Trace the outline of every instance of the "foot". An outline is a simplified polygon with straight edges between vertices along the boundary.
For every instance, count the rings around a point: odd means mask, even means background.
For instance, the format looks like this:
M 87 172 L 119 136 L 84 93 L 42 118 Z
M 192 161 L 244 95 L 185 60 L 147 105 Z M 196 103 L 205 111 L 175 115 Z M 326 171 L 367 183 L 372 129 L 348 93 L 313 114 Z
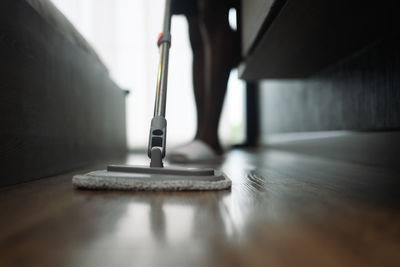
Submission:
M 195 140 L 187 144 L 170 150 L 170 152 L 167 151 L 167 160 L 172 163 L 188 163 L 205 162 L 209 162 L 216 161 L 220 159 L 220 157 L 216 151 L 210 146 L 204 142 L 198 139 Z

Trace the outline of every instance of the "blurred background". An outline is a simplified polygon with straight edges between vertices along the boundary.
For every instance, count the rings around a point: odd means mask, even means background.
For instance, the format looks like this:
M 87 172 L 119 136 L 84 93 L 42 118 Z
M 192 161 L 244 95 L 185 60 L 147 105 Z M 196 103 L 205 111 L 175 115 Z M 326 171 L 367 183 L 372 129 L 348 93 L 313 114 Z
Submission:
M 156 41 L 158 34 L 161 30 L 164 6 L 163 0 L 68 0 L 51 0 L 57 7 L 75 26 L 97 52 L 107 67 L 113 80 L 121 87 L 130 91 L 127 101 L 127 131 L 128 145 L 130 149 L 141 149 L 147 147 L 149 126 L 153 111 L 157 69 L 159 57 Z M 170 54 L 167 106 L 168 136 L 168 146 L 172 146 L 191 141 L 194 136 L 196 128 L 196 111 L 193 92 L 192 79 L 192 56 L 187 27 L 187 22 L 184 16 L 174 16 L 172 20 L 172 46 Z M 238 79 L 236 70 L 233 70 L 230 77 L 219 129 L 220 139 L 224 147 L 244 141 L 245 129 L 245 106 L 244 83 Z M 230 10 L 230 21 L 231 27 L 236 28 L 236 11 Z

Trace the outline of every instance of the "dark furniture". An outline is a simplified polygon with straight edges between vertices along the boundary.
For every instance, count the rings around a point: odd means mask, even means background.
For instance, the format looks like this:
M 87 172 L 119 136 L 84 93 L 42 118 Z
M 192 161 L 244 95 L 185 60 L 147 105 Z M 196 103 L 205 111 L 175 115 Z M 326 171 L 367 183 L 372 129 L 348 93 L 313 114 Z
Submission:
M 51 175 L 86 165 L 94 161 L 117 156 L 126 153 L 125 123 L 125 93 L 110 78 L 107 70 L 97 57 L 71 41 L 71 39 L 52 25 L 24 0 L 5 0 L 0 2 L 0 157 L 1 166 L 0 179 L 0 186 L 18 183 Z
M 400 19 L 395 1 L 385 1 L 379 4 L 375 1 L 297 0 L 278 0 L 274 1 L 254 0 L 244 0 L 242 4 L 243 54 L 244 60 L 240 67 L 241 77 L 256 84 L 257 97 L 258 113 L 251 117 L 259 116 L 259 144 L 288 149 L 294 149 L 299 152 L 339 159 L 345 159 L 397 169 L 400 156 L 400 70 Z

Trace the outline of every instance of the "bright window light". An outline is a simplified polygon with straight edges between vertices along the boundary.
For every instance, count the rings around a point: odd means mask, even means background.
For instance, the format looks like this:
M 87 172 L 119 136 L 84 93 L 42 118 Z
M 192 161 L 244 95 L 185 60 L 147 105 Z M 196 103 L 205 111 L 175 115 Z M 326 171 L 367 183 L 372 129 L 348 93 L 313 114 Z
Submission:
M 164 0 L 139 1 L 125 0 L 51 0 L 95 49 L 109 70 L 111 78 L 123 89 L 127 89 L 131 92 L 127 98 L 127 133 L 129 149 L 141 149 L 147 147 L 150 122 L 153 112 L 157 70 L 159 55 L 156 41 L 162 25 Z M 187 20 L 182 16 L 174 16 L 172 22 L 172 29 L 173 42 L 170 53 L 167 105 L 166 115 L 168 123 L 168 146 L 170 147 L 193 140 L 196 128 L 196 110 L 193 93 L 192 78 L 192 53 L 189 42 Z M 241 139 L 244 134 L 243 125 L 244 101 L 243 83 L 237 79 L 237 74 L 232 74 L 229 83 L 229 87 L 224 106 L 219 134 L 223 144 L 229 144 Z M 229 14 L 229 20 L 231 27 L 236 29 L 236 11 L 232 8 Z

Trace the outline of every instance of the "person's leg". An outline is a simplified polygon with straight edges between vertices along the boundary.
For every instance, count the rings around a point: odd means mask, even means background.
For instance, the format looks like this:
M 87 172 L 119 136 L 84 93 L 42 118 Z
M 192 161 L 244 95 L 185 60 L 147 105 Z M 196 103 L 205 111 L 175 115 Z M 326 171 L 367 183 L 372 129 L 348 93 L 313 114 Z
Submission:
M 203 86 L 204 101 L 202 113 L 202 120 L 198 125 L 198 131 L 196 137 L 212 147 L 215 151 L 220 152 L 221 148 L 218 138 L 218 126 L 225 95 L 227 87 L 227 83 L 231 69 L 235 67 L 238 63 L 240 55 L 240 40 L 237 32 L 230 28 L 228 17 L 229 7 L 223 1 L 207 0 L 198 0 L 199 6 L 200 27 L 204 48 L 204 79 Z
M 211 159 L 215 157 L 215 153 L 223 152 L 218 139 L 218 126 L 230 71 L 238 64 L 240 53 L 240 42 L 238 33 L 234 31 L 230 28 L 228 18 L 229 6 L 221 0 L 216 1 L 212 0 L 194 0 L 198 2 L 198 6 L 190 6 L 195 2 L 181 2 L 182 7 L 179 14 L 184 14 L 188 20 L 190 40 L 193 53 L 193 83 L 195 99 L 197 111 L 197 129 L 195 139 L 192 143 L 173 149 L 169 154 L 168 158 L 172 162 L 185 162 Z M 186 7 L 183 3 L 187 3 Z
M 200 133 L 200 129 L 204 128 L 206 122 L 204 117 L 205 113 L 206 106 L 205 83 L 205 72 L 204 47 L 203 40 L 200 29 L 200 20 L 198 14 L 187 14 L 186 17 L 188 22 L 189 30 L 189 34 L 191 46 L 193 53 L 193 66 L 192 68 L 193 84 L 195 100 L 197 112 L 197 129 L 195 139 L 197 139 Z

